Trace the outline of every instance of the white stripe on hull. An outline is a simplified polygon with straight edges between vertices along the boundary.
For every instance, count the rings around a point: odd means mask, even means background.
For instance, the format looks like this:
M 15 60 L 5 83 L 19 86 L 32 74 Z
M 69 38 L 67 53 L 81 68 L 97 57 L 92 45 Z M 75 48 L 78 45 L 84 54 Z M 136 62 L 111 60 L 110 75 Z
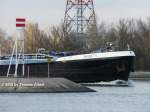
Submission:
M 119 57 L 131 56 L 135 56 L 135 55 L 133 51 L 119 51 L 115 52 L 109 52 L 95 53 L 88 54 L 78 55 L 63 57 L 59 58 L 55 61 L 59 61 L 57 62 L 62 61 L 66 61 L 81 60 L 96 59 L 112 58 Z

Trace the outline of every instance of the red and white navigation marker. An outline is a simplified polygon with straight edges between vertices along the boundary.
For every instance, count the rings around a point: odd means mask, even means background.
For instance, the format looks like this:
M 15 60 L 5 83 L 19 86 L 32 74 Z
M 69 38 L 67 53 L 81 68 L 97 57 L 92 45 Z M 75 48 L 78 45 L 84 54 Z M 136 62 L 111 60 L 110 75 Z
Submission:
M 24 38 L 25 28 L 26 24 L 25 26 L 26 19 L 24 18 L 16 18 L 16 25 L 18 36 L 16 39 L 16 64 L 14 77 L 18 77 L 17 76 L 18 62 L 19 64 L 18 60 L 22 54 L 23 59 L 22 57 L 23 61 L 22 59 L 23 62 L 22 65 L 23 63 L 22 70 L 22 76 L 24 76 Z M 19 57 L 17 56 L 19 53 Z
M 25 28 L 25 24 L 26 20 L 25 18 L 16 18 L 16 27 L 19 28 Z
M 24 76 L 25 71 L 24 66 L 24 38 L 25 28 L 26 24 L 25 26 L 26 19 L 24 18 L 16 18 L 16 21 L 17 35 L 16 35 L 14 47 L 12 53 L 12 57 L 11 57 L 8 70 L 7 72 L 7 76 L 8 78 L 10 74 L 11 76 L 10 71 L 11 67 L 13 58 L 12 58 L 14 55 L 15 53 L 16 55 L 16 60 L 15 69 L 15 73 L 11 75 L 14 75 L 12 76 L 17 77 L 18 66 L 21 58 L 20 59 L 21 55 L 23 57 L 22 60 L 22 66 L 23 64 L 22 69 L 22 75 Z

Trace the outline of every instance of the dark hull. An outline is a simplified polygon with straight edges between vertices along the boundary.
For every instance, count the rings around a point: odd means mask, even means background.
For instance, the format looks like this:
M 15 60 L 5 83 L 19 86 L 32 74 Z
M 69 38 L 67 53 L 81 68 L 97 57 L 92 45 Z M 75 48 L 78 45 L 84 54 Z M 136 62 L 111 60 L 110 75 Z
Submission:
M 133 69 L 133 61 L 134 57 L 130 56 L 126 57 L 121 57 L 113 58 L 89 60 L 79 60 L 63 62 L 53 62 L 49 64 L 49 76 L 48 73 L 48 64 L 46 63 L 35 64 L 31 64 L 25 65 L 25 76 L 23 77 L 49 77 L 47 76 L 54 77 L 64 77 L 76 82 L 84 83 L 106 81 L 111 81 L 119 79 L 119 80 L 123 80 L 127 81 L 129 76 L 130 71 L 134 70 Z M 8 66 L 1 65 L 0 68 L 0 75 L 2 76 L 6 76 L 7 72 Z M 21 77 L 22 69 L 22 65 L 19 65 L 18 69 L 18 73 L 19 77 Z M 14 74 L 15 67 L 16 66 L 12 65 L 10 70 L 10 74 Z

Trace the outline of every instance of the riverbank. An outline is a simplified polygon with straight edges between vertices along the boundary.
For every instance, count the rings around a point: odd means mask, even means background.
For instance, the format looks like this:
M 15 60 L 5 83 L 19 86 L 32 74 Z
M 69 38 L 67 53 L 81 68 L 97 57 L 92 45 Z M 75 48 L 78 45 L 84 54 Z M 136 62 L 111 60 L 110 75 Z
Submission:
M 148 71 L 149 72 L 145 71 L 138 71 L 130 73 L 130 77 L 128 78 L 132 79 L 136 79 L 135 80 L 137 79 L 142 80 L 150 80 L 150 72 Z

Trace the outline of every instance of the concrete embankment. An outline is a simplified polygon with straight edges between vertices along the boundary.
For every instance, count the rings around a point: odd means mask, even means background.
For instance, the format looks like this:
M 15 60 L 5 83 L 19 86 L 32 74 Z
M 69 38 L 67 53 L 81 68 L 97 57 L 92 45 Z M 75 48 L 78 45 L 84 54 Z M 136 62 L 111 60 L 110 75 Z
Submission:
M 130 75 L 130 79 L 150 79 L 150 72 L 145 72 L 141 71 L 139 72 L 132 72 Z
M 93 92 L 95 91 L 91 89 L 81 85 L 73 82 L 69 80 L 62 78 L 0 78 L 0 92 L 3 93 L 14 93 L 12 92 L 19 93 L 45 93 L 50 92 L 48 93 L 63 92 Z

